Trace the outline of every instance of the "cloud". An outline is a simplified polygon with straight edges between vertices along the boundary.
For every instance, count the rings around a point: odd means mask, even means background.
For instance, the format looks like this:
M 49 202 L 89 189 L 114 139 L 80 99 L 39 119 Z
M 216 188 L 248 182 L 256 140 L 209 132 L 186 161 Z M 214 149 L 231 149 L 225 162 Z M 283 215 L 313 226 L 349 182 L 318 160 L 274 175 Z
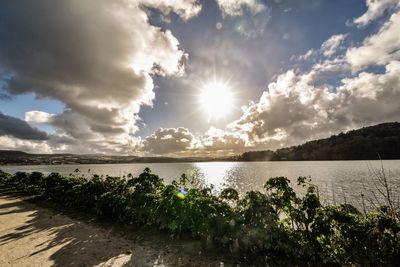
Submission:
M 340 46 L 345 39 L 347 35 L 343 34 L 337 34 L 339 35 L 334 35 L 332 36 L 326 41 L 322 44 L 321 49 L 324 56 L 329 57 L 333 56 L 337 51 Z
M 351 48 L 347 51 L 346 56 L 348 61 L 352 66 L 354 70 L 359 70 L 370 65 L 384 65 L 391 61 L 400 59 L 400 12 L 392 14 L 388 21 L 386 21 L 376 34 L 374 34 L 364 40 L 361 46 Z
M 220 129 L 214 128 L 216 127 L 211 127 L 205 134 L 199 137 L 199 150 L 206 154 L 213 155 L 218 154 L 218 151 L 221 155 L 236 154 L 241 153 L 247 150 L 247 144 L 246 136 L 241 135 L 239 132 L 232 132 Z
M 349 121 L 353 122 L 357 125 L 372 124 L 379 123 L 383 121 L 396 121 L 400 120 L 400 105 L 399 101 L 400 97 L 400 61 L 390 61 L 385 67 L 385 72 L 381 74 L 376 74 L 368 72 L 361 72 L 356 77 L 348 78 L 342 80 L 343 85 L 338 88 L 338 96 L 340 99 L 340 104 L 337 108 L 338 112 L 345 114 Z
M 400 6 L 400 2 L 397 0 L 368 0 L 366 1 L 367 7 L 367 11 L 361 16 L 353 20 L 354 23 L 359 26 L 364 26 L 368 24 L 372 21 L 382 16 L 386 10 L 397 6 L 398 7 Z
M 152 134 L 141 141 L 138 150 L 144 155 L 181 156 L 206 156 L 213 157 L 218 156 L 235 155 L 251 149 L 252 147 L 247 145 L 246 135 L 212 127 L 204 134 L 192 134 L 189 129 L 182 127 L 177 128 L 159 128 Z
M 268 91 L 264 92 L 257 103 L 252 103 L 243 109 L 243 116 L 238 120 L 232 123 L 231 127 L 236 131 L 247 134 L 249 141 L 255 145 L 262 144 L 272 149 L 279 148 L 281 144 L 288 145 L 292 145 L 307 139 L 318 137 L 321 132 L 325 133 L 337 125 L 337 121 L 332 116 L 332 106 L 335 104 L 330 102 L 334 97 L 326 86 L 317 88 L 310 84 L 307 76 L 296 73 L 293 69 L 281 75 L 276 80 L 268 85 Z
M 241 133 L 212 127 L 203 134 L 192 134 L 189 129 L 182 127 L 176 128 L 159 128 L 152 134 L 141 141 L 138 147 L 138 151 L 145 155 L 182 156 L 206 156 L 213 157 L 218 156 L 235 155 L 253 148 L 251 145 L 247 143 L 246 135 L 242 135 Z
M 373 43 L 378 54 L 383 55 L 387 54 L 387 39 L 383 36 L 398 30 L 394 26 L 397 13 L 388 19 L 382 26 L 378 33 L 366 38 L 359 48 L 351 47 L 347 49 L 342 44 L 348 35 L 342 34 L 334 35 L 322 44 L 320 48 L 310 50 L 310 58 L 317 55 L 321 56 L 320 60 L 315 63 L 306 71 L 291 69 L 277 76 L 275 80 L 268 84 L 267 89 L 257 102 L 253 102 L 242 108 L 243 113 L 241 117 L 231 123 L 224 129 L 210 128 L 206 133 L 199 135 L 192 135 L 191 143 L 180 144 L 178 139 L 167 133 L 168 147 L 175 148 L 157 151 L 183 155 L 190 154 L 209 156 L 238 154 L 248 150 L 277 149 L 285 146 L 296 145 L 308 140 L 323 138 L 344 131 L 385 121 L 400 121 L 400 62 L 398 58 L 386 56 L 387 60 L 381 62 L 385 70 L 381 73 L 375 73 L 371 70 L 358 71 L 353 69 L 354 63 L 348 56 L 356 50 Z M 153 147 L 162 142 L 160 138 L 153 138 Z
M 36 97 L 55 99 L 65 104 L 65 112 L 53 116 L 49 121 L 57 130 L 57 134 L 76 138 L 95 152 L 109 151 L 113 146 L 118 150 L 120 145 L 128 146 L 132 135 L 137 129 L 138 112 L 142 105 L 151 105 L 154 98 L 152 75 L 182 75 L 187 55 L 179 46 L 179 42 L 169 31 L 150 25 L 147 13 L 142 9 L 146 6 L 160 9 L 164 12 L 175 12 L 185 20 L 199 13 L 200 7 L 196 1 L 161 1 L 141 0 L 137 1 L 75 0 L 50 1 L 39 0 L 37 1 L 13 1 L 0 3 L 0 15 L 2 19 L 0 26 L 0 79 L 4 91 L 10 95 L 33 93 Z M 26 119 L 38 119 L 32 112 Z
M 309 49 L 306 53 L 297 57 L 298 60 L 309 60 L 316 55 L 318 51 L 317 51 L 314 49 Z M 296 57 L 292 57 L 292 59 L 296 59 Z
M 217 0 L 217 2 L 221 10 L 224 15 L 233 16 L 239 16 L 243 15 L 244 10 L 247 9 L 253 14 L 256 14 L 261 12 L 265 10 L 266 6 L 256 0 Z
M 340 80 L 341 77 L 345 77 L 350 72 L 351 68 L 349 64 L 343 56 L 339 56 L 332 59 L 326 59 L 320 62 L 315 63 L 310 69 L 307 73 L 304 73 L 304 79 L 309 83 L 315 84 L 318 83 L 326 83 L 327 80 Z
M 342 79 L 342 84 L 333 90 L 327 84 L 317 85 L 309 77 L 309 73 L 297 73 L 292 70 L 278 76 L 277 80 L 268 85 L 268 91 L 264 92 L 260 99 L 257 103 L 252 103 L 243 109 L 243 116 L 231 124 L 233 131 L 248 135 L 249 142 L 255 146 L 262 145 L 274 150 L 282 145 L 287 146 L 301 143 L 307 140 L 325 137 L 335 133 L 357 127 L 375 124 L 384 121 L 400 121 L 400 105 L 398 99 L 400 99 L 400 61 L 394 61 L 387 64 L 385 73 L 378 74 L 363 72 L 354 77 Z
M 173 12 L 179 15 L 182 19 L 187 20 L 195 16 L 200 12 L 202 8 L 200 4 L 195 0 L 140 0 L 146 6 L 158 9 L 166 15 L 168 15 Z
M 4 114 L 0 112 L 0 136 L 10 136 L 26 140 L 46 140 L 49 138 L 46 132 L 41 131 L 38 129 L 29 125 L 26 121 L 13 117 Z
M 150 24 L 146 7 L 159 9 L 165 16 L 173 12 L 185 20 L 197 15 L 202 7 L 196 0 L 188 0 L 86 1 L 39 1 L 22 3 L 17 1 L 0 5 L 0 40 L 0 85 L 8 96 L 31 92 L 37 97 L 56 99 L 64 102 L 65 110 L 59 114 L 51 114 L 37 110 L 26 112 L 24 121 L 0 113 L 0 147 L 34 152 L 127 153 L 151 155 L 186 156 L 192 155 L 207 156 L 237 154 L 248 150 L 273 149 L 301 143 L 307 140 L 329 136 L 341 131 L 386 121 L 400 120 L 400 33 L 400 13 L 396 10 L 376 33 L 350 48 L 345 48 L 346 34 L 333 35 L 318 48 L 311 49 L 300 59 L 305 60 L 316 59 L 308 70 L 291 69 L 279 75 L 267 85 L 259 100 L 242 108 L 242 115 L 223 129 L 211 128 L 203 134 L 193 133 L 187 128 L 160 128 L 146 138 L 132 137 L 137 130 L 138 113 L 142 105 L 151 105 L 154 98 L 153 75 L 183 76 L 188 56 L 170 31 L 161 29 Z M 231 22 L 242 35 L 258 28 L 256 24 L 246 24 L 243 16 L 250 13 L 254 22 L 260 18 L 260 29 L 264 29 L 270 15 L 267 7 L 255 0 L 239 1 L 221 1 L 217 2 L 226 17 L 224 23 Z M 384 1 L 367 1 L 369 11 L 355 21 L 358 25 L 365 25 L 379 16 L 392 5 Z M 47 124 L 54 128 L 55 134 L 49 135 L 30 125 Z M 238 63 L 252 66 L 252 62 L 240 57 L 240 53 L 230 53 L 236 55 Z M 214 61 L 213 53 L 203 51 L 207 60 Z M 380 65 L 383 71 L 375 72 L 367 67 Z M 263 33 L 257 30 L 249 38 Z M 230 51 L 224 46 L 222 50 Z
M 0 136 L 0 139 L 1 149 L 12 150 L 17 150 L 24 151 L 30 153 L 50 153 L 54 151 L 46 142 L 41 142 L 28 140 L 24 140 L 10 136 Z
M 180 127 L 178 128 L 161 128 L 157 129 L 154 133 L 146 138 L 143 142 L 143 151 L 149 153 L 160 155 L 167 155 L 179 152 L 184 152 L 187 150 L 192 148 L 195 140 L 193 134 L 186 128 Z
M 36 124 L 47 124 L 51 123 L 54 114 L 50 114 L 45 112 L 39 111 L 30 111 L 25 113 L 25 121 L 29 123 Z
M 338 35 L 333 35 L 323 43 L 319 49 L 313 49 L 315 48 L 310 49 L 304 54 L 297 57 L 293 57 L 291 58 L 296 59 L 302 61 L 315 60 L 318 56 L 322 56 L 326 58 L 329 58 L 341 51 L 344 47 L 342 45 L 347 36 L 347 34 L 336 34 Z
M 243 116 L 229 125 L 228 131 L 247 136 L 246 147 L 253 146 L 258 148 L 262 146 L 271 149 L 302 143 L 306 140 L 321 138 L 346 130 L 388 121 L 400 121 L 400 81 L 399 32 L 399 13 L 394 13 L 381 27 L 377 33 L 366 38 L 360 47 L 351 47 L 344 51 L 341 45 L 346 35 L 335 35 L 322 44 L 321 48 L 312 50 L 304 56 L 308 58 L 320 52 L 325 57 L 312 65 L 308 71 L 290 70 L 280 75 L 268 85 L 266 90 L 257 102 L 253 102 L 243 108 Z M 383 66 L 385 71 L 378 73 L 365 67 L 377 64 Z
M 195 153 L 205 155 L 218 155 L 237 154 L 248 150 L 271 149 L 276 149 L 284 146 L 295 145 L 311 139 L 323 138 L 342 131 L 387 121 L 400 121 L 400 75 L 400 59 L 396 55 L 398 32 L 399 32 L 396 12 L 381 27 L 377 33 L 366 38 L 359 47 L 345 48 L 344 41 L 348 38 L 346 34 L 333 35 L 317 49 L 312 49 L 304 56 L 308 59 L 317 56 L 321 57 L 308 70 L 302 71 L 293 69 L 279 75 L 268 85 L 266 90 L 257 102 L 253 102 L 242 108 L 243 112 L 242 116 L 228 125 L 225 129 L 210 128 L 204 135 L 194 135 L 190 146 L 185 145 L 181 150 L 175 149 L 175 153 Z M 365 49 L 379 56 L 371 55 L 372 61 L 365 63 L 358 63 L 354 55 Z M 364 68 L 372 64 L 382 64 L 384 72 L 377 73 Z M 171 136 L 166 139 L 180 140 Z M 358 61 L 364 58 L 360 55 Z
M 217 0 L 217 2 L 224 18 L 224 27 L 232 27 L 232 30 L 238 33 L 244 37 L 248 39 L 252 39 L 257 37 L 263 34 L 271 18 L 271 8 L 269 8 L 257 0 Z M 221 28 L 223 24 L 218 23 L 216 28 Z

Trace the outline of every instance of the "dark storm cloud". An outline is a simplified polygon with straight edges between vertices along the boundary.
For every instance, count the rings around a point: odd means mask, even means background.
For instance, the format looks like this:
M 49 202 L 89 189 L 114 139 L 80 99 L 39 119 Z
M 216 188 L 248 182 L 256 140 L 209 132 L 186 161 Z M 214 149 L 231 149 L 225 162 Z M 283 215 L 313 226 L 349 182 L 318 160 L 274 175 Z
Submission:
M 87 146 L 103 142 L 105 149 L 111 149 L 114 145 L 109 141 L 118 139 L 120 143 L 127 144 L 130 135 L 138 129 L 135 125 L 138 118 L 137 114 L 142 105 L 151 105 L 155 95 L 152 75 L 179 75 L 183 73 L 186 54 L 179 46 L 179 42 L 170 31 L 161 29 L 150 24 L 143 6 L 158 8 L 165 13 L 175 12 L 185 20 L 197 14 L 201 9 L 196 0 L 175 1 L 163 0 L 123 0 L 119 1 L 97 0 L 38 0 L 34 1 L 22 0 L 0 1 L 0 92 L 11 95 L 32 93 L 39 98 L 56 99 L 65 104 L 65 111 L 48 122 L 57 128 L 57 133 L 67 135 L 85 141 Z
M 6 115 L 0 112 L 0 136 L 6 135 L 15 137 L 20 139 L 31 140 L 49 140 L 48 134 L 38 129 L 31 126 L 26 122 L 20 119 Z
M 134 97 L 140 94 L 140 90 L 126 90 L 130 88 L 142 88 L 146 82 L 145 77 L 134 73 L 120 63 L 126 60 L 127 50 L 135 48 L 136 44 L 129 41 L 129 32 L 124 25 L 119 25 L 107 11 L 112 11 L 112 5 L 107 5 L 105 1 L 51 1 L 47 0 L 29 1 L 17 1 L 0 1 L 0 63 L 8 77 L 1 77 L 6 84 L 4 87 L 11 93 L 21 93 L 33 91 L 38 94 L 60 99 L 67 104 L 73 106 L 73 102 L 88 98 L 97 99 L 108 90 L 114 91 L 114 98 Z

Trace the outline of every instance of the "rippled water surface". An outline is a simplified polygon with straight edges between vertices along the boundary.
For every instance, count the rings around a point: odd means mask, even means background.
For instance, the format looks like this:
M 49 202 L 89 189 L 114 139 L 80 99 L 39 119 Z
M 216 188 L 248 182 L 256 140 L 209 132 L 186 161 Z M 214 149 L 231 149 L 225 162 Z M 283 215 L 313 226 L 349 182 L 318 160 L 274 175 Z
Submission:
M 78 168 L 81 174 L 88 178 L 95 173 L 100 175 L 123 176 L 129 174 L 138 175 L 145 167 L 149 167 L 153 172 L 161 176 L 168 183 L 175 179 L 184 173 L 190 177 L 194 177 L 199 181 L 206 184 L 213 184 L 216 192 L 225 187 L 234 187 L 241 193 L 251 190 L 261 190 L 268 177 L 285 176 L 291 179 L 293 186 L 300 191 L 296 186 L 296 179 L 300 176 L 311 176 L 313 183 L 317 185 L 322 199 L 326 202 L 346 202 L 359 206 L 361 202 L 361 192 L 365 195 L 365 202 L 375 201 L 380 197 L 376 187 L 379 183 L 376 178 L 382 176 L 382 165 L 390 182 L 395 198 L 400 197 L 400 160 L 390 160 L 388 161 L 310 161 L 280 162 L 228 162 L 168 163 L 122 164 L 80 165 L 49 165 L 27 166 L 0 166 L 2 170 L 7 172 L 24 171 L 40 171 L 45 173 L 56 172 L 68 175 Z

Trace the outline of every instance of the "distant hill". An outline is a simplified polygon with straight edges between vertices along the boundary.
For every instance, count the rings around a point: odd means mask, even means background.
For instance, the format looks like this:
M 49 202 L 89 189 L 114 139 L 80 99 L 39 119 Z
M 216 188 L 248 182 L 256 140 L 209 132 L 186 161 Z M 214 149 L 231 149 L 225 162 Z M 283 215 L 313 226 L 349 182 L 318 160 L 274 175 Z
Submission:
M 274 151 L 256 151 L 246 152 L 239 156 L 237 160 L 244 161 L 263 161 L 265 160 L 276 161 L 322 160 L 365 160 L 390 159 L 400 159 L 400 123 L 396 122 L 391 123 L 385 123 L 350 131 L 346 133 L 342 133 L 323 139 L 307 142 L 301 145 L 284 148 Z
M 6 150 L 0 150 L 0 165 L 47 165 L 70 164 L 107 164 L 130 163 L 157 163 L 180 162 L 220 161 L 229 161 L 233 159 L 228 157 L 224 158 L 186 157 L 188 158 L 161 157 L 148 157 L 126 156 L 118 156 L 95 154 L 91 155 L 69 154 L 31 154 L 20 151 Z

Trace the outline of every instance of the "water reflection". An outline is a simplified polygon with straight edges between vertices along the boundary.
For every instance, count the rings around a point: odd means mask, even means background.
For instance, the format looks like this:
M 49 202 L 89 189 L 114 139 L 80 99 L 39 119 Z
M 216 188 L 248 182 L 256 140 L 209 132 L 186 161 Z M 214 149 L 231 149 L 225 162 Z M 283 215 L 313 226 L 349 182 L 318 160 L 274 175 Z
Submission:
M 214 185 L 214 192 L 219 192 L 222 188 L 229 187 L 237 189 L 241 195 L 250 190 L 263 190 L 263 186 L 269 177 L 284 176 L 292 180 L 291 184 L 299 193 L 301 189 L 296 186 L 296 179 L 300 176 L 311 176 L 313 181 L 318 187 L 322 200 L 326 203 L 348 203 L 359 206 L 362 200 L 360 194 L 364 194 L 367 202 L 375 198 L 371 192 L 376 190 L 376 180 L 371 170 L 381 170 L 381 161 L 310 161 L 308 162 L 212 162 L 190 163 L 115 164 L 85 165 L 50 165 L 28 166 L 1 166 L 0 168 L 6 172 L 25 171 L 40 171 L 45 173 L 56 172 L 66 175 L 70 174 L 77 168 L 87 177 L 91 174 L 118 176 L 126 176 L 130 173 L 135 176 L 141 173 L 147 166 L 155 173 L 161 176 L 167 184 L 178 179 L 183 173 L 195 180 L 198 185 Z M 394 192 L 400 192 L 400 160 L 390 160 L 382 162 L 389 178 Z
M 198 170 L 193 173 L 195 178 L 203 180 L 205 184 L 209 185 L 213 185 L 214 189 L 218 191 L 224 188 L 231 186 L 229 183 L 229 179 L 231 171 L 234 170 L 239 163 L 235 162 L 211 162 L 206 164 L 202 163 L 193 163 L 193 169 Z

